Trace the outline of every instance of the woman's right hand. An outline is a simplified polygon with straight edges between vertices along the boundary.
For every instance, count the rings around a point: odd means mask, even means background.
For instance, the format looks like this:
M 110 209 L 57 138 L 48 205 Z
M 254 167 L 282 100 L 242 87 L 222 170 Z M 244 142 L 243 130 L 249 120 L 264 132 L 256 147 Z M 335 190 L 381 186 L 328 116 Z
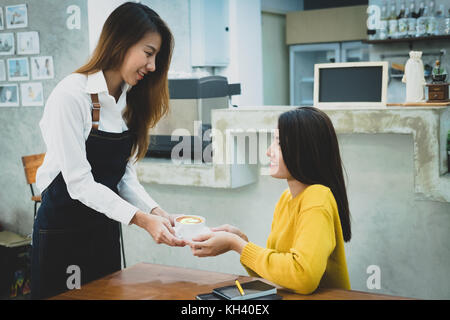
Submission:
M 227 224 L 216 227 L 210 229 L 214 232 L 219 231 L 224 231 L 232 233 L 237 235 L 243 239 L 244 240 L 248 242 L 248 237 L 236 227 L 233 226 L 228 224 Z
M 178 246 L 183 247 L 187 244 L 184 240 L 180 239 L 175 236 L 175 232 L 169 220 L 165 218 L 158 215 L 150 214 L 145 213 L 139 210 L 133 217 L 131 221 L 132 224 L 135 224 L 144 229 L 149 233 L 157 244 L 163 243 L 172 246 Z

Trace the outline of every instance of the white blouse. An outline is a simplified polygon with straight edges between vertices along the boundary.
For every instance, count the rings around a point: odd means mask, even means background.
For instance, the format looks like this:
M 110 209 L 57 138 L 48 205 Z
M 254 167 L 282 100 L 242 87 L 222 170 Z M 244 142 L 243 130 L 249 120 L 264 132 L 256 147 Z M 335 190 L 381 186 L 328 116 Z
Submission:
M 109 95 L 104 75 L 102 71 L 88 76 L 76 73 L 68 75 L 56 86 L 48 98 L 42 119 L 39 124 L 47 149 L 43 164 L 37 171 L 36 184 L 41 193 L 54 179 L 61 172 L 71 198 L 78 200 L 87 206 L 106 215 L 110 218 L 128 225 L 135 213 L 139 210 L 149 213 L 154 208 L 159 206 L 147 193 L 138 180 L 133 157 L 127 164 L 125 173 L 118 185 L 119 196 L 109 188 L 95 181 L 92 174 L 90 165 L 86 157 L 85 143 L 92 128 L 91 101 L 90 94 L 97 93 L 101 104 L 99 130 L 109 132 L 120 133 L 128 129 L 122 117 L 122 112 L 126 105 L 126 94 L 131 87 L 125 83 L 122 87 L 122 93 L 116 104 L 115 98 Z

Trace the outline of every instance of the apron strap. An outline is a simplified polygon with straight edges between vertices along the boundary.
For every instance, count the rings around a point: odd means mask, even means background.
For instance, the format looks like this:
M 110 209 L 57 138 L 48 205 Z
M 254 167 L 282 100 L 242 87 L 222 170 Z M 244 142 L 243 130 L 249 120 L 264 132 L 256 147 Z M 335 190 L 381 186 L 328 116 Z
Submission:
M 98 130 L 99 123 L 100 117 L 100 110 L 101 106 L 99 102 L 98 94 L 94 93 L 96 94 L 91 94 L 92 106 L 92 129 Z

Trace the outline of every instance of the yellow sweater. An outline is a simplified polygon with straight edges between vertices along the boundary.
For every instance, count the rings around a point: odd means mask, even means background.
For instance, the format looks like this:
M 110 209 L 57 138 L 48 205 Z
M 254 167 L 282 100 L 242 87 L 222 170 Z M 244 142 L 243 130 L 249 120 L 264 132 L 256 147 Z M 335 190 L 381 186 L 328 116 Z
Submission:
M 322 185 L 317 184 L 308 187 L 293 199 L 288 188 L 283 194 L 276 206 L 272 223 L 271 232 L 267 240 L 267 248 L 263 248 L 251 242 L 246 245 L 241 254 L 240 261 L 251 276 L 261 277 L 300 294 L 310 294 L 319 287 L 350 289 L 350 283 L 347 269 L 342 231 L 336 202 L 330 189 Z

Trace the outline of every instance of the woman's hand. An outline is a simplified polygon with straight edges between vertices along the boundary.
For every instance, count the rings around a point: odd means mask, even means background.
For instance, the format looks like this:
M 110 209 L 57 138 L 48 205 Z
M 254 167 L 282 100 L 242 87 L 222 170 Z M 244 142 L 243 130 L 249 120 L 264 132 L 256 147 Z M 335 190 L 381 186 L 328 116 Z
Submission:
M 175 236 L 175 232 L 169 220 L 161 216 L 154 214 L 147 214 L 139 210 L 133 217 L 131 221 L 132 224 L 135 224 L 144 229 L 150 234 L 157 244 L 163 243 L 172 246 L 180 246 L 182 247 L 186 245 L 185 241 L 180 239 Z
M 238 229 L 238 228 L 228 224 L 227 224 L 216 227 L 210 229 L 214 232 L 220 231 L 224 231 L 235 234 L 240 237 L 245 241 L 248 242 L 248 237 Z
M 175 221 L 176 215 L 173 215 L 168 213 L 164 210 L 159 207 L 155 207 L 155 208 L 151 210 L 151 214 L 152 214 L 163 217 L 169 220 L 171 224 L 172 227 L 175 226 Z
M 237 251 L 240 254 L 243 248 L 248 242 L 233 233 L 222 231 L 215 232 L 198 236 L 192 239 L 192 241 L 188 243 L 194 256 L 203 257 L 214 256 L 222 254 L 231 250 Z

